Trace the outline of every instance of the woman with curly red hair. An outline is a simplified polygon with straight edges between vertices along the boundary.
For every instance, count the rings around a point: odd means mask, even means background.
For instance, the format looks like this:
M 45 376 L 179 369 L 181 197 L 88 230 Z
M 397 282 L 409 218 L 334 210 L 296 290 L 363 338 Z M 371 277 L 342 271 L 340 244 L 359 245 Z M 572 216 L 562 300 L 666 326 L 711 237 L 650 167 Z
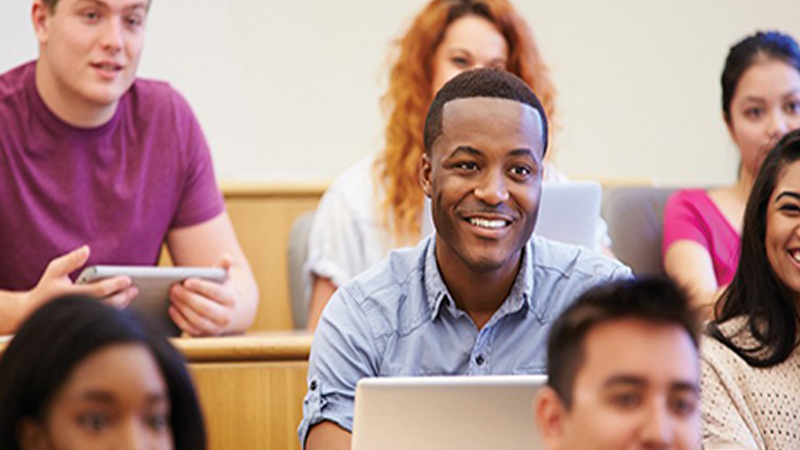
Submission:
M 313 330 L 325 305 L 337 287 L 383 258 L 393 248 L 414 244 L 433 230 L 430 215 L 418 177 L 419 165 L 423 149 L 423 128 L 426 113 L 434 95 L 443 84 L 462 71 L 483 67 L 495 67 L 508 70 L 523 79 L 539 96 L 550 120 L 554 115 L 555 89 L 529 27 L 508 0 L 432 0 L 417 16 L 404 36 L 396 42 L 398 51 L 390 72 L 388 89 L 382 100 L 388 119 L 385 132 L 385 147 L 381 153 L 350 168 L 332 184 L 318 207 L 309 243 L 310 253 L 306 268 L 312 288 L 307 328 Z M 549 164 L 545 164 L 545 180 L 565 179 Z M 604 228 L 600 236 L 607 240 Z

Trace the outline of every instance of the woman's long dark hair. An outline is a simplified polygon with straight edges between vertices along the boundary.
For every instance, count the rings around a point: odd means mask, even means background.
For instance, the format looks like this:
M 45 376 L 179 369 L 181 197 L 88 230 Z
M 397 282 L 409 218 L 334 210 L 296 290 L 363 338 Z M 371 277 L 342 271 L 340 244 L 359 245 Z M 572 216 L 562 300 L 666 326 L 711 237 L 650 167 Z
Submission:
M 788 289 L 776 276 L 767 257 L 766 246 L 767 210 L 778 179 L 784 168 L 800 159 L 800 130 L 796 130 L 783 137 L 765 159 L 755 181 L 746 206 L 741 243 L 741 252 L 736 274 L 717 304 L 718 315 L 709 325 L 710 334 L 728 347 L 749 364 L 758 367 L 770 367 L 784 362 L 798 344 L 798 312 L 794 300 L 796 294 Z M 721 332 L 720 325 L 729 320 L 746 316 L 746 329 L 760 344 L 755 347 L 742 347 L 734 343 L 732 337 Z
M 133 343 L 142 345 L 152 354 L 168 388 L 171 406 L 170 419 L 175 450 L 204 450 L 206 446 L 206 434 L 201 410 L 182 356 L 158 333 L 146 329 L 128 313 L 105 306 L 95 299 L 82 296 L 59 298 L 38 309 L 21 327 L 0 359 L 0 450 L 20 450 L 17 438 L 19 423 L 26 417 L 42 422 L 54 395 L 79 363 L 91 354 L 109 345 Z

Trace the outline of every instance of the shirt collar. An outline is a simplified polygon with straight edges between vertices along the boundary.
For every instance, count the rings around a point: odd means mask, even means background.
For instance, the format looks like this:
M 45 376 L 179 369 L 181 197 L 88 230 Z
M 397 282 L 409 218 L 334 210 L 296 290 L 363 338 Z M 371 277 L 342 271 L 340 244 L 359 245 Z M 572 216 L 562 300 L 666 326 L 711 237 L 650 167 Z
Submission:
M 434 320 L 444 306 L 455 308 L 455 304 L 441 276 L 436 259 L 435 251 L 436 241 L 435 233 L 427 239 L 425 246 L 424 270 L 426 298 L 431 312 L 431 319 Z M 523 248 L 521 266 L 509 295 L 499 309 L 496 315 L 501 316 L 518 311 L 524 306 L 533 308 L 534 271 L 533 266 L 533 247 L 530 239 Z
M 451 303 L 451 297 L 443 280 L 439 271 L 435 254 L 436 232 L 427 239 L 425 250 L 424 265 L 424 270 L 426 298 L 431 312 L 432 321 L 439 313 L 443 304 Z

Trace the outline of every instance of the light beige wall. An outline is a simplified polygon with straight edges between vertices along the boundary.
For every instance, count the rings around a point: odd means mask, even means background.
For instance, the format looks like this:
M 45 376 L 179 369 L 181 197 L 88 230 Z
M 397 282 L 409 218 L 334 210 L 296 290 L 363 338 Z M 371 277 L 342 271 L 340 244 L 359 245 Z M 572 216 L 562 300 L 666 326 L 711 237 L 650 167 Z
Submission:
M 211 143 L 220 178 L 242 180 L 330 179 L 354 162 L 377 150 L 381 142 L 382 120 L 377 100 L 385 85 L 385 56 L 391 38 L 401 32 L 425 0 L 346 0 L 342 2 L 315 0 L 154 0 L 148 27 L 147 43 L 140 74 L 170 80 L 192 103 Z M 785 0 L 609 0 L 605 1 L 519 0 L 515 3 L 530 22 L 552 69 L 560 92 L 558 121 L 561 127 L 556 143 L 558 165 L 571 176 L 654 177 L 665 183 L 704 184 L 732 181 L 738 159 L 720 118 L 718 78 L 726 51 L 735 40 L 760 28 L 780 28 L 800 37 L 800 2 Z M 29 18 L 30 0 L 3 0 L 0 10 L 0 71 L 37 54 Z

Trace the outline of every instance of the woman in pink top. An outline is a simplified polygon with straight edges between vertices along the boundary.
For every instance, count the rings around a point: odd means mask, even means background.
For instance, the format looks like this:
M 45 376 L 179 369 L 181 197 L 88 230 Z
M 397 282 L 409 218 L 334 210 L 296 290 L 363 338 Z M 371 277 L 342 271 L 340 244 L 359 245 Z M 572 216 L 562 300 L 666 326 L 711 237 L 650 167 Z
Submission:
M 663 246 L 664 266 L 667 274 L 688 288 L 696 306 L 704 309 L 707 315 L 711 317 L 711 306 L 733 277 L 739 260 L 740 235 L 746 201 L 759 168 L 766 155 L 779 139 L 789 131 L 800 128 L 800 47 L 790 36 L 777 32 L 759 32 L 733 45 L 727 57 L 721 80 L 723 115 L 730 135 L 742 155 L 736 184 L 711 190 L 693 190 L 679 191 L 670 198 L 665 209 Z

